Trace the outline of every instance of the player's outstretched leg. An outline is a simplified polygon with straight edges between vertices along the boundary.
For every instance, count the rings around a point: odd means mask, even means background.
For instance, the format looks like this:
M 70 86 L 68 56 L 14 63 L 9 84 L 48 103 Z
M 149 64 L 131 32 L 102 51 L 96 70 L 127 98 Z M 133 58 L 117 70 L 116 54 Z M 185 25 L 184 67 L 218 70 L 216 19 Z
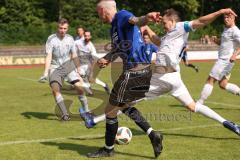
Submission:
M 240 135 L 240 126 L 236 124 L 225 119 L 218 114 L 214 111 L 208 107 L 199 103 L 196 103 L 195 108 L 195 112 L 196 112 L 200 113 L 205 116 L 215 120 L 222 124 L 222 125 L 238 135 Z
M 224 121 L 223 124 L 223 126 L 227 128 L 235 133 L 240 136 L 240 126 L 230 121 Z

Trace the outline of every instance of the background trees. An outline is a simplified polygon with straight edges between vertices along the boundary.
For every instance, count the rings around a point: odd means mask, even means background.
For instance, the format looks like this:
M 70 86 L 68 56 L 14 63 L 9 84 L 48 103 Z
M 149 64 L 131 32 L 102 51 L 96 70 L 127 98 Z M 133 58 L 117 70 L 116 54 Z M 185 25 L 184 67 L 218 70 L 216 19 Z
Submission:
M 70 34 L 75 35 L 75 29 L 79 24 L 92 32 L 95 40 L 98 39 L 107 39 L 109 35 L 109 25 L 103 24 L 98 18 L 96 11 L 96 0 L 0 0 L 0 43 L 6 43 L 13 44 L 17 43 L 28 44 L 40 44 L 44 43 L 48 35 L 55 32 L 56 22 L 60 17 L 65 17 L 71 22 Z M 182 19 L 186 20 L 190 20 L 199 16 L 207 14 L 222 8 L 231 7 L 239 14 L 240 0 L 199 0 L 153 0 L 116 0 L 119 9 L 126 9 L 132 11 L 137 16 L 143 15 L 150 11 L 158 11 L 162 12 L 164 9 L 172 7 L 176 9 L 182 13 Z M 195 39 L 199 38 L 202 34 L 218 34 L 221 32 L 223 25 L 220 17 L 214 24 L 202 30 L 198 31 L 191 36 L 191 38 Z M 162 32 L 159 26 L 152 25 L 155 31 L 160 34 Z

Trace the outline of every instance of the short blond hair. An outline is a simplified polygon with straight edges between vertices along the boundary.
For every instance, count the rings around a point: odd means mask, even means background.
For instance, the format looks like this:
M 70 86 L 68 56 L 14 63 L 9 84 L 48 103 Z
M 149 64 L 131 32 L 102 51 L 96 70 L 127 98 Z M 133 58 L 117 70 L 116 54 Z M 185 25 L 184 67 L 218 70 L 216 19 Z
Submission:
M 115 0 L 99 0 L 97 4 L 97 7 L 105 8 L 109 9 L 114 8 L 116 8 L 116 4 Z

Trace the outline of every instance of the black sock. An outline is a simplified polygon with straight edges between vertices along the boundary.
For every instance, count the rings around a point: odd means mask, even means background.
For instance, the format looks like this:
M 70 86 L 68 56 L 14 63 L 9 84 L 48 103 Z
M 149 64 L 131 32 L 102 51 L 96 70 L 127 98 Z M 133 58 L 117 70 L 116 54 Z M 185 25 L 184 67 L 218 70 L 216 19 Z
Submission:
M 187 66 L 195 69 L 195 66 L 192 64 L 188 64 Z
M 134 107 L 129 107 L 123 110 L 122 111 L 122 112 L 135 122 L 144 132 L 147 132 L 150 127 L 151 129 L 151 126 L 150 125 L 142 115 L 139 110 L 138 110 Z
M 111 147 L 114 145 L 115 138 L 118 128 L 118 122 L 117 117 L 115 118 L 110 118 L 106 117 L 106 129 L 105 138 L 105 142 L 106 146 Z M 106 149 L 108 149 L 107 147 Z M 109 150 L 111 150 L 110 148 Z

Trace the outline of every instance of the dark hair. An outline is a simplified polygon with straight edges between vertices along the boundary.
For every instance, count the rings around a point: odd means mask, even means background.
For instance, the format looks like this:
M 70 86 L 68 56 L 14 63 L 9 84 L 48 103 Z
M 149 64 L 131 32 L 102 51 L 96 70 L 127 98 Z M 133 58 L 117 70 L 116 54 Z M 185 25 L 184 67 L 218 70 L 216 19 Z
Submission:
M 90 30 L 86 30 L 83 32 L 87 32 L 91 33 L 91 31 Z
M 84 31 L 85 33 L 85 31 L 84 27 L 83 27 L 79 25 L 80 26 L 77 26 L 76 30 L 79 30 L 77 29 L 82 28 Z
M 145 35 L 149 36 L 146 30 L 142 33 L 142 36 L 146 36 Z
M 60 18 L 58 22 L 58 24 L 62 24 L 60 25 L 65 24 L 69 24 L 68 20 L 64 18 Z
M 180 13 L 172 8 L 168 9 L 163 12 L 163 16 L 171 17 L 173 19 L 177 22 L 179 22 L 181 20 L 180 17 Z

